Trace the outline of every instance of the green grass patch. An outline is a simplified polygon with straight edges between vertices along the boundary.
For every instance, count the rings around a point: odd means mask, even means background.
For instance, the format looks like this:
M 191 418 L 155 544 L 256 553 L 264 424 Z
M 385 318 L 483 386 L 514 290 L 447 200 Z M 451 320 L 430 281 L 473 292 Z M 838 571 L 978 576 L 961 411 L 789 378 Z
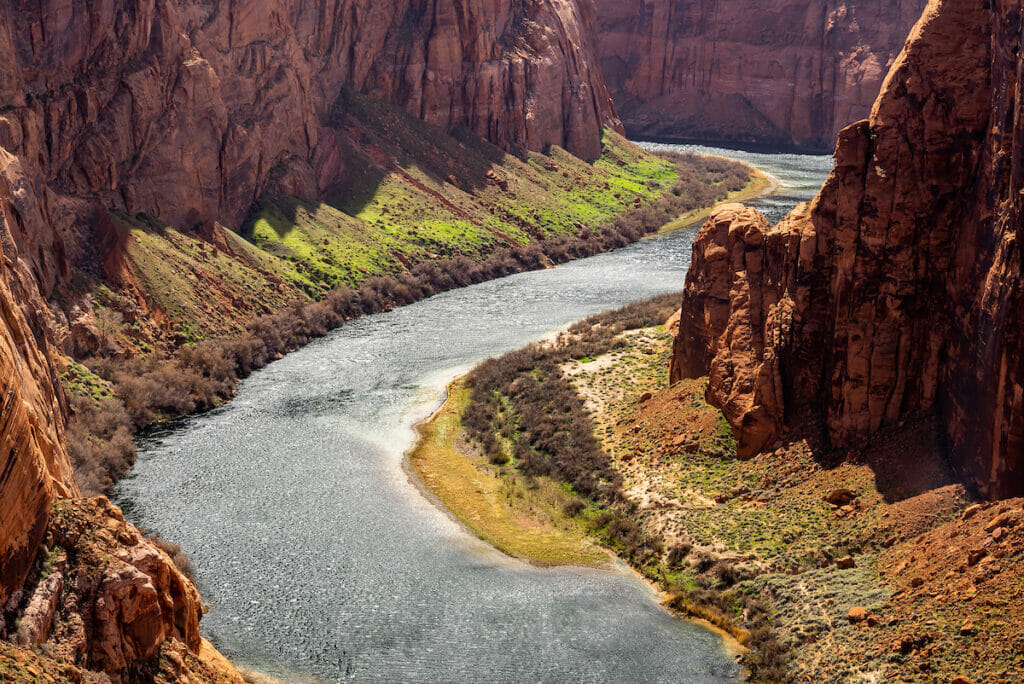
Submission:
M 420 428 L 420 441 L 409 457 L 410 465 L 428 489 L 435 494 L 449 511 L 477 535 L 506 554 L 544 566 L 563 565 L 599 566 L 609 561 L 608 554 L 591 541 L 578 523 L 557 513 L 557 506 L 566 500 L 559 485 L 545 478 L 504 478 L 484 459 L 463 454 L 456 444 L 462 431 L 461 418 L 469 402 L 470 393 L 460 381 L 449 387 L 449 398 L 439 412 Z

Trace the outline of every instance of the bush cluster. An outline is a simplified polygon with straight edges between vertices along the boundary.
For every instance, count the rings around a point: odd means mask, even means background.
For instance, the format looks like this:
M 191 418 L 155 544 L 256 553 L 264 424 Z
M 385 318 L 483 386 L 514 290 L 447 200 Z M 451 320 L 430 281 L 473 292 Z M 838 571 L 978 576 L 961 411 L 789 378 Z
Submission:
M 510 461 L 527 476 L 547 475 L 568 483 L 580 494 L 595 501 L 610 503 L 620 498 L 621 478 L 594 435 L 594 427 L 574 387 L 563 376 L 560 366 L 571 359 L 581 359 L 603 354 L 623 344 L 621 333 L 627 330 L 652 326 L 664 322 L 679 305 L 681 294 L 667 294 L 651 300 L 594 316 L 574 325 L 553 344 L 536 343 L 480 364 L 467 376 L 466 383 L 471 392 L 471 402 L 464 415 L 463 422 L 471 438 L 480 445 L 491 462 L 502 464 Z M 646 542 L 642 534 L 625 534 L 621 521 L 616 528 L 611 520 L 599 525 L 630 551 Z
M 528 270 L 535 270 L 625 246 L 656 231 L 680 214 L 712 203 L 747 184 L 749 172 L 746 166 L 726 160 L 675 154 L 678 177 L 671 191 L 646 207 L 620 215 L 598 228 L 581 228 L 576 236 L 558 236 L 515 247 L 499 247 L 480 263 L 462 255 L 418 263 L 398 277 L 372 277 L 355 290 L 343 286 L 317 302 L 297 302 L 280 312 L 256 318 L 237 336 L 185 346 L 172 353 L 155 353 L 143 358 L 100 357 L 83 360 L 90 369 L 113 384 L 116 398 L 99 401 L 75 397 L 68 429 L 69 450 L 79 485 L 86 494 L 106 493 L 130 469 L 136 455 L 131 435 L 150 424 L 207 410 L 230 398 L 238 381 L 261 367 L 349 320 L 418 301 L 431 295 Z M 541 471 L 549 466 L 539 460 L 536 465 Z M 581 440 L 580 449 L 591 449 Z
M 659 536 L 648 534 L 636 520 L 633 509 L 620 492 L 621 479 L 593 434 L 593 426 L 577 393 L 559 369 L 569 359 L 582 359 L 601 355 L 624 344 L 621 333 L 627 330 L 649 327 L 665 321 L 679 305 L 680 295 L 670 294 L 592 317 L 574 325 L 553 344 L 535 344 L 482 363 L 466 377 L 472 400 L 462 420 L 470 436 L 494 463 L 509 463 L 526 475 L 546 475 L 567 482 L 580 494 L 601 506 L 588 522 L 592 531 L 636 566 L 664 577 L 657 569 L 659 562 L 672 571 L 687 564 L 698 574 L 693 587 L 668 586 L 676 608 L 707 619 L 731 631 L 743 633 L 751 650 L 744 660 L 754 681 L 772 682 L 785 681 L 787 652 L 772 630 L 768 608 L 762 599 L 742 593 L 742 583 L 752 578 L 748 568 L 704 551 L 695 551 L 690 543 L 681 542 L 667 549 Z M 579 515 L 585 508 L 583 501 L 573 497 L 566 506 L 567 515 Z

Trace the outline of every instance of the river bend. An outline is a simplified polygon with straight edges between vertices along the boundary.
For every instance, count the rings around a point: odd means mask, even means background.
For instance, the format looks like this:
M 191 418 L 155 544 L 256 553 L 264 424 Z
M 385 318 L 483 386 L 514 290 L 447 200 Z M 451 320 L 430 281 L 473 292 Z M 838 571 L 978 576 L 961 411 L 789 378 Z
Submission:
M 174 423 L 141 439 L 138 463 L 114 494 L 131 521 L 181 543 L 196 567 L 200 588 L 212 611 L 203 620 L 204 633 L 237 663 L 291 681 L 430 681 L 718 682 L 730 680 L 738 671 L 717 634 L 671 616 L 659 606 L 651 589 L 629 573 L 570 568 L 539 569 L 505 557 L 469 534 L 424 498 L 403 472 L 403 455 L 414 439 L 413 425 L 439 405 L 447 382 L 482 359 L 520 347 L 588 315 L 682 288 L 696 227 L 644 240 L 621 250 L 544 271 L 521 274 L 448 293 L 394 311 L 357 320 L 254 374 L 240 385 L 236 400 L 218 410 Z M 779 195 L 753 203 L 776 220 L 798 201 L 812 197 L 831 165 L 829 157 L 754 154 L 709 150 L 755 164 L 783 182 Z M 668 146 L 683 151 L 710 151 L 692 146 Z

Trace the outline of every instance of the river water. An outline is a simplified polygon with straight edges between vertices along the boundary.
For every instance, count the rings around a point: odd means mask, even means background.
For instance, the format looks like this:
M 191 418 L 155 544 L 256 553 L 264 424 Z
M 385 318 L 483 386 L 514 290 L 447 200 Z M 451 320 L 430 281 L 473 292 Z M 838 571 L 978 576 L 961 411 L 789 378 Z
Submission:
M 540 569 L 506 557 L 469 534 L 424 498 L 403 471 L 403 456 L 414 440 L 413 425 L 440 405 L 447 382 L 485 358 L 518 348 L 591 314 L 682 288 L 696 227 L 649 239 L 623 249 L 545 271 L 521 274 L 448 293 L 397 310 L 357 320 L 254 374 L 240 385 L 236 400 L 218 410 L 178 422 L 141 439 L 138 463 L 114 494 L 130 521 L 180 543 L 193 560 L 201 592 L 212 609 L 203 621 L 204 634 L 237 663 L 289 681 L 544 682 L 715 682 L 733 679 L 738 669 L 716 633 L 675 618 L 660 607 L 651 588 L 624 570 Z M 784 183 L 778 196 L 753 203 L 774 215 L 815 193 L 831 165 L 828 157 L 752 154 L 673 145 L 671 149 L 717 153 L 754 163 Z

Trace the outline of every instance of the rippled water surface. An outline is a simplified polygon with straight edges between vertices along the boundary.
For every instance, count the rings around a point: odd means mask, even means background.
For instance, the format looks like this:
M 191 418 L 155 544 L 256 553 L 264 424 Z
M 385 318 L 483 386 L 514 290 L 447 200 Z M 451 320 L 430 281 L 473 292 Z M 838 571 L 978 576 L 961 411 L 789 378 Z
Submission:
M 237 399 L 222 409 L 178 423 L 143 440 L 135 471 L 119 485 L 115 496 L 133 522 L 181 543 L 194 562 L 203 596 L 213 609 L 203 620 L 204 633 L 237 662 L 289 680 L 422 681 L 502 681 L 715 682 L 733 678 L 737 669 L 716 634 L 666 614 L 649 588 L 629 573 L 576 569 L 538 569 L 507 558 L 462 530 L 421 495 L 402 470 L 403 455 L 413 441 L 412 425 L 439 405 L 447 381 L 486 357 L 514 349 L 588 315 L 682 287 L 696 228 L 646 240 L 621 250 L 545 271 L 523 274 L 441 295 L 399 310 L 358 320 L 259 372 L 240 385 Z M 829 168 L 827 157 L 773 156 L 720 151 L 756 164 L 784 182 L 782 197 L 757 203 L 771 212 L 812 196 Z M 672 146 L 687 151 L 708 151 L 690 146 Z

